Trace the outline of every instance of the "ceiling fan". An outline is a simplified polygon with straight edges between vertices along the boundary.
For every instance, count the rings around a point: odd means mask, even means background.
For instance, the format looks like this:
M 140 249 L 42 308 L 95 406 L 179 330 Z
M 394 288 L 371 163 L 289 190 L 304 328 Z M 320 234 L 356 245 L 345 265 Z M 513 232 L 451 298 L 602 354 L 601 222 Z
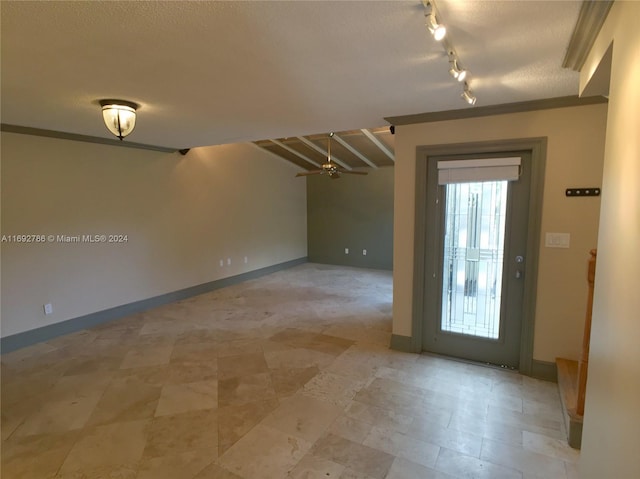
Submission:
M 328 174 L 331 179 L 338 179 L 342 173 L 348 174 L 367 175 L 368 173 L 364 171 L 348 170 L 340 167 L 331 161 L 331 138 L 335 135 L 332 131 L 328 136 L 328 152 L 327 161 L 321 165 L 321 169 L 298 173 L 295 177 L 307 176 L 319 174 Z

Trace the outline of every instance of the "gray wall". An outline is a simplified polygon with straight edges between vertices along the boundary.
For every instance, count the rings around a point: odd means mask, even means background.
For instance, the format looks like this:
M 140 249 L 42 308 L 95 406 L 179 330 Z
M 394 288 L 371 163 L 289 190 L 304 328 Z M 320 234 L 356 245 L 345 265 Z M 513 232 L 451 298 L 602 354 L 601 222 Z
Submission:
M 300 169 L 290 163 L 273 159 L 271 154 L 248 143 L 192 148 L 187 156 L 68 140 L 2 132 L 1 227 L 4 235 L 34 234 L 52 238 L 40 243 L 2 243 L 1 253 L 2 271 L 2 337 L 9 336 L 224 279 L 307 257 L 305 183 L 294 175 Z M 119 243 L 58 243 L 57 236 L 96 235 L 127 235 L 126 241 Z M 42 305 L 52 303 L 54 313 L 45 316 Z
M 308 259 L 312 262 L 378 269 L 393 270 L 393 234 L 394 170 L 393 166 L 377 169 L 370 169 L 367 176 L 345 174 L 335 181 L 324 175 L 307 176 Z M 345 248 L 349 248 L 349 254 L 345 254 Z M 367 252 L 366 256 L 362 254 L 364 248 Z

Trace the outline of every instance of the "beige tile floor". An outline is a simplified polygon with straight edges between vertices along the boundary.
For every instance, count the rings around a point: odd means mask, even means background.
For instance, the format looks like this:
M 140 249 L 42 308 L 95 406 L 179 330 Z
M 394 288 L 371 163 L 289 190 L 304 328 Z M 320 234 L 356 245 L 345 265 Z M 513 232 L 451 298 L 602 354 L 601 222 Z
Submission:
M 392 273 L 307 264 L 2 355 L 2 477 L 8 479 L 195 479 L 224 478 L 265 479 L 360 478 L 414 479 L 425 478 L 530 478 L 567 479 L 576 477 L 577 452 L 566 446 L 556 385 L 510 372 L 430 356 L 400 353 L 388 349 L 391 329 Z

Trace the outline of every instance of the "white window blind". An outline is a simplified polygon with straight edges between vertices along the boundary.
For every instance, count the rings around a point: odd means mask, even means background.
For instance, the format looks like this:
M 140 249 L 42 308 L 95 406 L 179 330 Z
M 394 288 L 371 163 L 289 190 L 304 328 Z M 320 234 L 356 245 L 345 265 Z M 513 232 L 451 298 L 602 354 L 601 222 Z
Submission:
M 495 158 L 445 161 L 438 161 L 437 167 L 438 171 L 438 182 L 440 185 L 456 183 L 493 181 L 514 181 L 519 178 L 521 159 L 520 157 L 511 157 L 507 158 Z

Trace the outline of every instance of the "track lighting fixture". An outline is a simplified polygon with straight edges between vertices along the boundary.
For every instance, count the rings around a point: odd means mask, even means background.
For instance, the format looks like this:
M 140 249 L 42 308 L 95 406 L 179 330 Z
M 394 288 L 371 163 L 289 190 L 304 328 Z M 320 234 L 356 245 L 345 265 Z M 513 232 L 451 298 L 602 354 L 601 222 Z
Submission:
M 436 19 L 435 15 L 433 12 L 427 16 L 427 26 L 436 41 L 442 41 L 446 35 L 446 27 L 443 25 L 438 23 Z
M 461 96 L 467 103 L 471 105 L 475 105 L 476 101 L 476 97 L 474 96 L 467 83 L 465 83 L 464 88 L 464 90 Z
M 135 126 L 137 104 L 129 101 L 121 100 L 110 100 L 100 100 L 100 104 L 102 108 L 103 120 L 108 130 L 121 140 L 132 132 Z
M 475 105 L 476 99 L 469 87 L 469 81 L 470 73 L 465 69 L 460 66 L 458 56 L 444 25 L 438 22 L 439 15 L 436 7 L 435 0 L 422 0 L 427 27 L 435 40 L 441 42 L 449 61 L 449 72 L 452 77 L 465 86 L 461 97 L 470 105 Z

